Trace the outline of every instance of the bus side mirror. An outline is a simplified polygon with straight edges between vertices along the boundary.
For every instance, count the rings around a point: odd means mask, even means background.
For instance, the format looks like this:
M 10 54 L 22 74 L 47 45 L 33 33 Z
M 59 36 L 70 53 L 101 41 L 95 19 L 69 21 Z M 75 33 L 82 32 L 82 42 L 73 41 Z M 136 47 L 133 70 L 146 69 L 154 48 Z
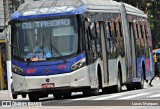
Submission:
M 8 25 L 11 25 L 11 20 L 9 20 L 8 23 Z

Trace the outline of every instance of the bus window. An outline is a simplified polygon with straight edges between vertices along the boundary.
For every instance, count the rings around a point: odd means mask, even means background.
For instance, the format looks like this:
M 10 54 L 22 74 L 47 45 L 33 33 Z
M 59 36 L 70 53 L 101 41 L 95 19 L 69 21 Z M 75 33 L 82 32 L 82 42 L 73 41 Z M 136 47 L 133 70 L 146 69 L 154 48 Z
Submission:
M 121 22 L 118 22 L 118 28 L 117 26 L 118 30 L 118 34 L 121 38 L 122 36 L 123 38 L 122 29 L 121 25 L 122 27 Z
M 140 25 L 140 31 L 141 29 L 140 33 L 141 31 L 141 36 L 143 40 L 144 36 L 142 25 Z
M 101 44 L 100 38 L 101 40 L 100 35 L 100 29 L 99 22 L 94 23 L 96 24 L 96 31 L 97 35 L 96 33 L 97 37 L 96 43 L 97 45 L 97 51 L 98 53 L 102 50 L 100 49 L 101 47 L 100 48 Z
M 114 27 L 115 33 L 115 37 L 118 37 L 117 24 L 117 22 L 114 22 Z
M 96 24 L 96 34 L 99 39 L 100 37 L 100 29 L 99 22 L 94 23 Z
M 95 23 L 92 23 L 89 28 L 90 33 L 90 37 L 91 41 L 90 42 L 92 50 L 94 54 L 94 58 L 98 57 L 97 56 L 96 54 L 97 52 L 97 46 L 96 48 L 97 42 L 96 42 L 98 39 L 96 35 L 96 30 Z
M 112 22 L 111 27 L 111 37 L 116 37 L 116 33 L 115 26 L 115 22 Z
M 139 38 L 138 26 L 138 24 L 136 24 L 136 28 L 135 26 L 137 38 Z
M 106 40 L 106 44 L 108 57 L 109 59 L 110 53 L 110 22 L 105 22 L 105 32 L 106 36 L 105 34 L 106 39 L 105 37 Z
M 110 36 L 109 40 L 110 48 L 109 47 L 110 51 L 110 56 L 108 57 L 113 58 L 117 57 L 116 56 L 117 44 L 116 45 L 117 41 L 116 36 L 117 38 L 116 34 L 117 35 L 116 33 L 115 22 L 108 22 L 109 32 L 110 30 Z
M 86 32 L 85 37 L 85 48 L 87 52 L 89 50 L 89 46 L 88 35 L 88 29 L 89 28 L 85 27 L 85 34 Z
M 96 28 L 94 23 L 91 24 L 89 29 L 90 29 L 91 40 L 92 40 L 96 39 L 97 35 L 96 37 Z
M 120 29 L 119 22 L 116 22 L 116 32 L 117 30 L 116 34 L 117 32 L 117 37 L 121 37 Z
M 146 39 L 148 39 L 147 34 L 146 25 L 144 25 L 144 32 Z

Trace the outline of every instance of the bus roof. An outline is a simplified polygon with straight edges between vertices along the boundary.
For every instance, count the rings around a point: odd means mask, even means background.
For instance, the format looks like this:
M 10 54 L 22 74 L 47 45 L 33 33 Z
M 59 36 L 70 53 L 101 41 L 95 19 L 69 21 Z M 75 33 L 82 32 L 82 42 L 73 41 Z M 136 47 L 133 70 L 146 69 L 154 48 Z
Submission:
M 12 18 L 13 19 L 22 19 L 33 18 L 37 18 L 49 16 L 67 15 L 76 14 L 82 14 L 85 12 L 120 12 L 120 2 L 103 0 L 42 0 L 38 1 L 28 2 L 21 5 L 17 11 L 13 13 Z M 136 13 L 139 15 L 144 15 L 144 13 L 142 11 L 127 4 L 124 5 L 127 7 L 128 7 L 126 11 L 129 12 Z

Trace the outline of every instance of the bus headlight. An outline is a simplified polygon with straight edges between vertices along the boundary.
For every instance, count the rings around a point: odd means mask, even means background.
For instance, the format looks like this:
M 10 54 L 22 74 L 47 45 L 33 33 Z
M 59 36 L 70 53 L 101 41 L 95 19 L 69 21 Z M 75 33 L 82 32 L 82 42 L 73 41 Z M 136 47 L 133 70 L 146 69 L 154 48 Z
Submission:
M 86 59 L 84 58 L 79 61 L 75 63 L 71 66 L 71 70 L 74 71 L 85 66 L 86 64 Z
M 18 74 L 18 75 L 22 75 L 23 77 L 24 73 L 23 69 L 18 67 L 14 65 L 12 65 L 12 72 Z

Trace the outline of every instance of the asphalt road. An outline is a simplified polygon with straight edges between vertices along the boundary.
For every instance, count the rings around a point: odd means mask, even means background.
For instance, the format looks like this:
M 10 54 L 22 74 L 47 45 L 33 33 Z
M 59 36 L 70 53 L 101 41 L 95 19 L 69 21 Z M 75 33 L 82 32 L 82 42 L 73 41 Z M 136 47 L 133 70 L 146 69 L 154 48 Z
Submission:
M 54 100 L 54 99 L 51 94 L 49 97 L 50 98 L 44 99 L 39 100 L 41 101 L 43 106 L 116 106 L 114 105 L 119 106 L 160 106 L 160 80 L 156 81 L 156 85 L 155 85 L 152 87 L 151 87 L 146 84 L 144 89 L 128 91 L 127 91 L 124 86 L 123 91 L 124 92 L 118 93 L 114 93 L 106 94 L 100 93 L 100 95 L 96 96 L 85 96 L 81 93 L 73 93 L 71 98 L 70 99 Z

